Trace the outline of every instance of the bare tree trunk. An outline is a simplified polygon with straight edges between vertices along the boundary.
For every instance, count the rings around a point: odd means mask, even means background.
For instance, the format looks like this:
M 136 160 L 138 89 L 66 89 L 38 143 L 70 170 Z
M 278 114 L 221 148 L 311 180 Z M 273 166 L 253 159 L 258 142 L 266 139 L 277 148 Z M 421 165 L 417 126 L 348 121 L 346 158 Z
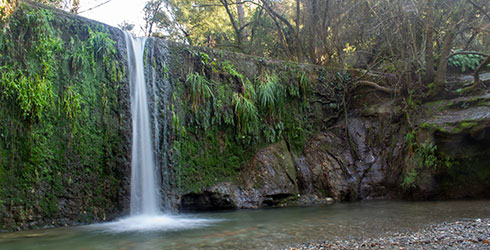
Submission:
M 252 23 L 251 31 L 250 36 L 250 42 L 251 46 L 254 46 L 254 42 L 256 35 L 256 30 L 259 23 L 258 24 L 257 19 L 254 18 L 253 22 Z M 264 9 L 262 8 L 259 9 L 258 18 L 260 19 L 262 16 Z
M 247 28 L 246 30 L 245 23 L 245 15 L 243 6 L 243 2 L 240 0 L 236 0 L 237 13 L 238 13 L 239 28 L 241 32 L 241 36 L 242 42 L 241 40 L 242 44 L 246 39 L 248 35 Z
M 307 38 L 308 36 L 308 50 L 309 58 L 311 63 L 316 63 L 318 62 L 316 52 L 316 46 L 315 42 L 316 38 L 317 8 L 317 1 L 315 0 L 306 0 L 308 12 L 308 19 L 307 17 L 308 22 L 304 25 L 307 26 L 308 33 Z
M 229 18 L 233 28 L 235 32 L 237 47 L 241 50 L 243 50 L 242 43 L 242 35 L 241 31 L 236 22 L 235 19 L 230 10 L 228 0 L 220 0 L 221 4 L 225 7 L 226 12 Z
M 296 21 L 295 19 L 296 30 L 295 30 L 298 42 L 298 45 L 296 46 L 300 46 L 296 49 L 296 53 L 298 61 L 300 62 L 304 62 L 304 58 L 301 40 L 300 37 L 300 25 L 301 9 L 301 5 L 300 0 L 296 0 Z
M 296 26 L 296 33 L 299 34 L 300 30 L 299 25 L 300 27 L 300 17 L 301 11 L 300 4 L 300 0 L 296 0 L 296 18 L 295 22 Z
M 296 30 L 287 19 L 275 11 L 267 0 L 261 0 L 262 3 L 264 8 L 271 17 L 276 18 L 285 24 L 290 32 L 293 33 L 293 39 L 295 44 L 297 48 L 296 48 L 298 55 L 303 55 L 304 54 L 302 44 L 299 38 L 299 34 L 295 32 Z M 276 26 L 278 26 L 278 28 L 284 35 L 284 33 L 276 21 Z M 298 56 L 297 60 L 298 58 L 299 60 L 300 56 Z
M 448 56 L 449 56 L 452 45 L 455 35 L 455 25 L 453 25 L 449 32 L 446 36 L 441 53 L 440 57 L 440 61 L 437 69 L 434 82 L 435 86 L 434 92 L 435 91 L 436 92 L 440 91 L 445 82 L 446 78 L 446 74 L 448 61 Z
M 434 65 L 433 42 L 433 21 L 434 23 L 433 16 L 433 7 L 432 0 L 427 0 L 426 21 L 426 39 L 425 58 L 427 75 L 426 76 L 428 82 L 432 82 L 434 79 L 435 74 Z
M 474 83 L 472 87 L 474 88 L 478 88 L 481 87 L 481 82 L 479 78 L 479 74 L 482 69 L 487 65 L 490 64 L 490 56 L 487 56 L 485 60 L 475 69 L 474 74 Z

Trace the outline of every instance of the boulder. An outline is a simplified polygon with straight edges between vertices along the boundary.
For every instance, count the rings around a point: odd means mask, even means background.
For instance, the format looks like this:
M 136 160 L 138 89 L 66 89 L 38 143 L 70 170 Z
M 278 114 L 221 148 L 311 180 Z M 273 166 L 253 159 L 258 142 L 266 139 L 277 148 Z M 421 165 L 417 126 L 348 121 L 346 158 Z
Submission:
M 202 190 L 198 193 L 192 193 L 184 194 L 181 199 L 180 206 L 181 210 L 208 210 L 242 208 L 253 208 L 278 205 L 284 201 L 296 197 L 299 193 L 298 185 L 296 179 L 296 174 L 295 165 L 292 157 L 287 148 L 286 143 L 284 141 L 270 145 L 258 151 L 253 158 L 241 171 L 236 183 L 225 182 Z

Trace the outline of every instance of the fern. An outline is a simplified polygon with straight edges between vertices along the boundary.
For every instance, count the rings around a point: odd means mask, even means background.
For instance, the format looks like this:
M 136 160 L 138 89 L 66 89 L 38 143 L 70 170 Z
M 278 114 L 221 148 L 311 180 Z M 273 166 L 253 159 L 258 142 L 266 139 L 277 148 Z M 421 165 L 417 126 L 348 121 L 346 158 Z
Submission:
M 307 72 L 303 72 L 299 78 L 299 85 L 303 99 L 304 100 L 306 100 L 306 96 L 308 91 L 310 87 L 310 81 L 306 73 Z
M 469 70 L 473 71 L 474 70 L 478 67 L 482 58 L 482 56 L 474 54 L 456 54 L 458 55 L 451 56 L 448 60 L 448 65 L 457 68 L 463 73 L 468 71 Z M 458 52 L 462 50 L 456 50 L 453 52 Z
M 284 87 L 279 83 L 279 78 L 274 74 L 266 74 L 265 78 L 259 85 L 257 91 L 257 95 L 260 106 L 263 110 L 271 116 L 278 112 L 280 107 L 281 107 L 285 97 Z
M 82 97 L 79 93 L 74 90 L 73 86 L 69 86 L 66 90 L 63 96 L 62 103 L 62 108 L 65 114 L 69 119 L 76 120 L 80 116 L 82 103 L 83 103 L 82 98 Z
M 191 72 L 187 77 L 186 81 L 190 86 L 191 107 L 194 112 L 196 112 L 198 106 L 204 104 L 209 98 L 213 97 L 213 93 L 210 86 L 210 82 L 200 74 L 195 72 Z
M 97 30 L 93 32 L 90 27 L 88 28 L 89 36 L 86 42 L 87 44 L 87 50 L 91 52 L 92 65 L 96 64 L 94 63 L 102 59 L 103 63 L 105 64 L 107 68 L 110 68 L 111 61 L 109 60 L 110 56 L 116 55 L 116 50 L 114 46 L 116 42 L 110 38 L 108 33 L 102 32 Z M 95 65 L 94 70 L 95 72 Z
M 276 75 L 271 75 L 267 74 L 264 81 L 262 81 L 258 87 L 258 92 L 259 102 L 262 108 L 270 110 L 271 109 L 277 104 L 282 94 L 282 87 L 279 83 L 278 78 Z
M 237 121 L 238 130 L 241 135 L 252 134 L 256 131 L 259 118 L 258 111 L 253 101 L 240 93 L 233 93 L 233 103 L 235 107 L 235 114 Z

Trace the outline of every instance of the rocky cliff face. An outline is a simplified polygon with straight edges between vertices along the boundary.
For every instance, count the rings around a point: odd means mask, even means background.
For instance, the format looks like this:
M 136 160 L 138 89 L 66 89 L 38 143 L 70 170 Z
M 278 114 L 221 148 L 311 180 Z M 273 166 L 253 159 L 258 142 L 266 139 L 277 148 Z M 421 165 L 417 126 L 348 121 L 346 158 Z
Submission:
M 129 109 L 129 87 L 125 72 L 125 46 L 121 31 L 81 18 L 76 18 L 63 12 L 43 8 L 33 4 L 22 4 L 7 22 L 0 33 L 0 123 L 0 230 L 16 230 L 46 226 L 58 226 L 109 220 L 123 214 L 128 209 L 129 189 L 131 115 Z
M 462 97 L 423 104 L 421 109 L 425 110 L 417 121 L 420 128 L 416 139 L 420 144 L 433 145 L 450 163 L 440 169 L 432 170 L 430 176 L 420 183 L 419 190 L 422 198 L 432 197 L 439 198 L 449 197 L 454 198 L 488 197 L 489 192 L 490 163 L 487 159 L 490 152 L 490 94 L 484 94 L 467 97 Z
M 155 153 L 160 169 L 162 199 L 166 209 L 185 211 L 251 208 L 274 206 L 322 204 L 337 200 L 412 198 L 416 199 L 490 197 L 490 166 L 488 162 L 490 125 L 488 95 L 460 98 L 416 105 L 367 87 L 346 91 L 362 73 L 273 60 L 205 48 L 191 47 L 151 37 L 146 44 L 145 69 L 152 115 L 156 148 Z M 125 75 L 126 49 L 120 30 L 54 10 L 56 17 L 45 21 L 64 45 L 64 55 L 55 58 L 57 66 L 52 82 L 56 95 L 60 98 L 48 116 L 39 121 L 27 121 L 22 116 L 21 105 L 4 93 L 8 85 L 2 85 L 1 107 L 3 123 L 1 136 L 5 139 L 0 144 L 0 198 L 0 220 L 4 229 L 35 227 L 52 223 L 56 225 L 99 221 L 127 214 L 130 165 L 130 139 L 129 86 Z M 45 135 L 51 154 L 19 153 L 15 148 L 29 148 L 38 137 L 21 138 L 22 145 L 9 144 L 26 131 Z M 11 26 L 18 22 L 17 39 L 29 29 L 22 18 L 23 11 L 38 12 L 38 5 L 28 5 L 14 15 Z M 106 54 L 91 53 L 91 49 L 113 45 Z M 73 121 L 72 109 L 65 109 L 73 104 L 81 116 Z M 30 188 L 17 185 L 8 178 L 26 183 Z M 26 75 L 28 69 L 20 67 L 14 70 Z M 17 113 L 7 113 L 10 107 L 17 107 Z M 32 48 L 30 44 L 20 44 L 28 49 Z M 68 96 L 79 96 L 72 100 Z

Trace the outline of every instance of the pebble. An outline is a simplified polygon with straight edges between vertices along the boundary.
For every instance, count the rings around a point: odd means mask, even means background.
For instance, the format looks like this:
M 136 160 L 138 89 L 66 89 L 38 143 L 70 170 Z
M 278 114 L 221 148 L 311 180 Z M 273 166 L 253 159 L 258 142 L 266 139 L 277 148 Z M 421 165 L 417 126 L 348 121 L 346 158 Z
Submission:
M 461 220 L 453 222 L 446 222 L 439 224 L 430 226 L 418 232 L 400 233 L 391 233 L 386 236 L 375 238 L 360 238 L 356 239 L 348 238 L 343 238 L 300 244 L 293 247 L 285 248 L 285 250 L 308 250 L 331 249 L 395 249 L 399 250 L 412 249 L 490 249 L 490 218 Z

